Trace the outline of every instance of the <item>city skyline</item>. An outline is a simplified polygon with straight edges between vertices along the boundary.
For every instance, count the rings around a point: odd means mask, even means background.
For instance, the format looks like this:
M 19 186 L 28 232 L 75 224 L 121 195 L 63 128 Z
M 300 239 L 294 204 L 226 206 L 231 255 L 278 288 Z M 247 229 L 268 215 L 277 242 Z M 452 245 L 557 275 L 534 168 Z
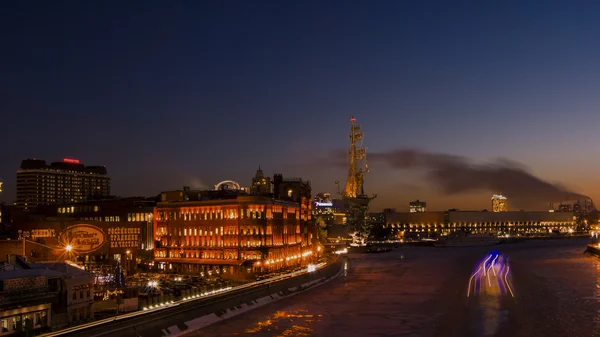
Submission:
M 96 5 L 55 2 L 30 6 L 6 3 L 0 6 L 8 34 L 0 38 L 8 52 L 0 56 L 3 77 L 0 88 L 6 97 L 0 103 L 6 122 L 0 138 L 5 145 L 0 166 L 0 177 L 4 182 L 1 201 L 14 202 L 16 172 L 22 159 L 35 158 L 53 161 L 72 156 L 89 165 L 106 165 L 116 196 L 153 195 L 187 185 L 208 188 L 228 178 L 248 186 L 259 164 L 270 177 L 275 173 L 311 179 L 314 191 L 336 193 L 335 181 L 345 182 L 347 171 L 337 166 L 331 153 L 346 149 L 349 117 L 354 114 L 365 133 L 364 145 L 373 153 L 384 153 L 399 148 L 417 148 L 432 152 L 466 157 L 477 163 L 495 162 L 496 158 L 508 158 L 524 165 L 538 178 L 565 186 L 568 190 L 597 199 L 600 180 L 593 172 L 600 164 L 594 157 L 594 144 L 600 140 L 593 127 L 600 120 L 595 92 L 600 83 L 595 62 L 600 51 L 595 42 L 597 3 L 553 4 L 541 9 L 532 2 L 509 4 L 412 4 L 402 3 L 346 4 L 341 12 L 337 2 L 292 4 L 254 3 L 165 5 L 147 6 L 143 12 L 131 4 Z M 430 210 L 491 208 L 490 196 L 507 191 L 483 190 L 454 195 L 441 194 L 421 170 L 393 170 L 384 163 L 370 162 L 371 173 L 365 176 L 365 192 L 379 194 L 372 207 L 408 208 L 409 200 L 426 200 Z M 331 158 L 330 166 L 321 158 Z

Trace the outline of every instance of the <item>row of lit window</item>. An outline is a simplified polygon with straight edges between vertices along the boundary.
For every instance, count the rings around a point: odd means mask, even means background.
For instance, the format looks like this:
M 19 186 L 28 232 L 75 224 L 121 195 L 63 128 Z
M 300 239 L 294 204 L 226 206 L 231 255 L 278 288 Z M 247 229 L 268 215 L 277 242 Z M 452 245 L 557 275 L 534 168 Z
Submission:
M 128 213 L 127 217 L 127 221 L 130 222 L 150 221 L 152 217 L 152 213 Z
M 51 181 L 54 180 L 68 180 L 85 181 L 89 180 L 89 181 L 101 183 L 105 184 L 110 183 L 110 178 L 106 177 L 104 178 L 95 176 L 91 177 L 84 175 L 80 176 L 76 175 L 62 174 L 45 174 L 41 175 L 37 174 L 39 175 L 35 175 L 35 178 L 39 180 L 39 179 Z M 17 178 L 29 178 L 33 179 L 33 174 L 21 174 L 21 177 Z
M 22 331 L 26 321 L 31 321 L 35 329 L 48 325 L 48 311 L 51 309 L 45 309 L 47 310 L 34 311 L 16 315 L 11 317 L 3 317 L 0 321 L 0 329 L 1 327 L 0 335 L 10 335 L 14 333 L 18 333 Z
M 261 228 L 254 226 L 240 226 L 238 231 L 237 226 L 229 226 L 223 227 L 223 226 L 214 228 L 214 235 L 266 235 L 273 235 L 273 228 L 271 225 Z M 209 227 L 193 228 L 183 228 L 183 232 L 181 228 L 158 227 L 155 235 L 160 236 L 169 235 L 167 234 L 182 236 L 213 236 L 213 229 Z M 275 231 L 279 233 L 288 234 L 288 232 L 299 234 L 301 233 L 301 225 L 286 225 L 284 226 L 276 226 Z M 306 233 L 307 228 L 305 228 Z
M 546 233 L 552 231 L 553 227 L 549 227 L 543 226 L 545 227 L 533 228 L 517 228 L 509 230 L 508 232 L 536 233 Z M 432 230 L 431 228 L 417 228 L 407 231 L 401 231 L 401 233 L 408 233 L 431 232 L 436 232 L 438 231 L 437 227 Z M 475 228 L 469 231 L 475 233 L 497 233 L 495 232 L 502 233 L 496 229 L 497 230 L 491 231 L 488 229 L 479 228 L 479 229 Z M 461 231 L 461 229 L 452 228 L 450 229 L 440 229 L 439 231 L 442 233 L 449 233 L 454 232 Z M 562 229 L 573 229 L 570 227 L 559 227 Z
M 222 252 L 206 251 L 208 252 L 190 251 L 185 252 L 171 251 L 167 252 L 162 250 L 156 251 L 156 257 L 161 258 L 169 257 L 172 258 L 191 258 L 214 259 L 223 259 L 227 260 L 232 259 L 237 259 L 237 253 L 229 252 Z M 248 254 L 242 253 L 240 258 L 245 259 L 260 260 L 262 256 L 260 253 L 254 253 Z
M 158 211 L 158 220 L 167 220 L 167 217 L 173 220 L 182 220 L 186 221 L 195 220 L 230 219 L 237 219 L 239 214 L 239 218 L 243 219 L 243 217 L 257 219 L 265 218 L 272 219 L 272 213 L 283 213 L 283 206 L 273 206 L 272 209 L 267 209 L 266 211 L 258 209 L 251 209 L 241 210 L 238 215 L 238 209 L 214 210 L 208 210 L 202 209 L 194 211 L 178 212 Z M 295 214 L 298 218 L 299 212 L 295 207 L 288 207 L 286 214 Z
M 79 206 L 76 208 L 75 206 L 65 207 L 59 207 L 58 209 L 58 213 L 63 214 L 71 214 L 77 212 L 85 211 L 89 211 L 93 210 L 93 212 L 97 212 L 99 211 L 99 207 L 100 206 L 96 205 L 91 208 L 91 206 Z
M 178 244 L 175 242 L 170 245 L 172 247 L 228 247 L 260 247 L 266 244 L 267 246 L 271 239 L 265 240 L 265 243 L 259 240 L 241 240 L 238 244 L 237 239 L 227 240 L 215 240 L 215 241 L 202 238 L 203 239 L 194 239 L 188 240 L 184 243 Z M 165 246 L 169 246 L 167 243 Z
M 85 175 L 93 175 L 97 176 L 99 175 L 104 176 L 104 174 L 102 174 L 94 172 L 85 172 L 79 171 L 67 170 L 52 168 L 37 168 L 35 169 L 26 169 L 20 170 L 16 173 L 21 174 L 29 174 L 36 173 L 40 171 L 42 171 L 41 173 L 46 175 L 50 174 L 63 175 L 71 174 L 87 176 Z M 98 179 L 102 179 L 104 177 L 98 177 Z M 110 179 L 107 177 L 105 177 L 105 179 Z
M 101 217 L 86 217 L 82 218 L 82 220 L 91 221 L 96 221 L 101 222 L 103 218 Z
M 450 228 L 463 227 L 487 227 L 510 226 L 538 226 L 569 225 L 573 222 L 516 222 L 509 223 L 501 222 L 493 222 L 491 223 L 458 223 L 448 224 L 389 224 L 385 225 L 392 228 L 396 228 L 431 227 L 435 228 L 439 226 L 442 228 L 446 227 Z

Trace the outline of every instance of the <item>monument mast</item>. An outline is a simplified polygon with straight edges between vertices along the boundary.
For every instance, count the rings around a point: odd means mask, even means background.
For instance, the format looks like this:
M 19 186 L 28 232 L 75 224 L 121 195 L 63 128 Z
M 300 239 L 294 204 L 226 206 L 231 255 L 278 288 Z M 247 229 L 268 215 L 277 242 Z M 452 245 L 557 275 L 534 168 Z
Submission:
M 366 157 L 366 149 L 357 145 L 363 138 L 363 133 L 357 123 L 356 125 L 356 119 L 353 115 L 351 118 L 351 131 L 349 136 L 351 143 L 351 145 L 348 151 L 349 171 L 344 193 L 344 198 L 356 198 L 362 194 L 364 194 L 362 180 L 363 173 L 362 168 L 357 169 L 358 163 Z
M 359 145 L 363 138 L 363 134 L 358 124 L 356 124 L 356 118 L 352 116 L 351 118 L 350 147 L 348 151 L 348 156 L 349 170 L 343 197 L 349 231 L 355 245 L 365 245 L 370 231 L 370 225 L 368 219 L 369 202 L 377 196 L 369 197 L 364 192 L 364 183 L 363 174 L 369 171 L 368 167 L 365 162 L 365 169 L 358 167 L 360 162 L 366 159 L 366 149 Z

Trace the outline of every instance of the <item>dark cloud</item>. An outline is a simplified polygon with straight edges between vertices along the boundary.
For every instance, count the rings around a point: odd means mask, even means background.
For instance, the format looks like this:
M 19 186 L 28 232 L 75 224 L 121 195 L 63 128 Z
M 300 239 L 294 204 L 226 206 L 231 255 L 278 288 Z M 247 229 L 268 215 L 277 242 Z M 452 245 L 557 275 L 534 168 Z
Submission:
M 494 162 L 481 164 L 474 163 L 466 158 L 452 155 L 428 152 L 416 149 L 397 149 L 392 151 L 369 153 L 368 158 L 370 163 L 383 162 L 396 169 L 421 169 L 426 171 L 431 183 L 437 186 L 444 194 L 451 195 L 465 193 L 480 190 L 485 190 L 495 193 L 501 193 L 509 198 L 513 203 L 517 203 L 522 206 L 536 204 L 570 200 L 590 199 L 583 195 L 572 192 L 559 185 L 551 183 L 533 175 L 523 165 L 507 159 L 500 159 Z M 338 166 L 346 153 L 339 152 L 334 155 L 334 161 Z

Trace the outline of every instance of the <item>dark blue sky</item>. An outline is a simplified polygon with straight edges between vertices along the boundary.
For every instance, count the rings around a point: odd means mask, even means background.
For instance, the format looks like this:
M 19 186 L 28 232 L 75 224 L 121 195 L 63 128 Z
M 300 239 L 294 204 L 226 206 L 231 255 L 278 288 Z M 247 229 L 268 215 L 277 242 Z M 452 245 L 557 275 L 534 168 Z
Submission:
M 4 202 L 15 198 L 15 172 L 23 158 L 33 157 L 49 160 L 74 157 L 89 165 L 106 165 L 113 180 L 113 193 L 120 195 L 150 195 L 187 184 L 211 186 L 221 180 L 234 179 L 247 186 L 259 163 L 268 174 L 279 173 L 312 179 L 314 191 L 335 191 L 334 180 L 345 181 L 346 172 L 314 159 L 346 146 L 350 115 L 355 115 L 366 133 L 365 142 L 370 151 L 384 151 L 399 147 L 417 147 L 433 151 L 462 155 L 484 162 L 502 156 L 521 162 L 538 175 L 593 197 L 600 186 L 597 157 L 600 77 L 600 2 L 506 1 L 223 1 L 135 2 L 41 1 L 0 3 L 0 109 L 2 116 L 0 175 L 5 182 Z M 405 208 L 409 199 L 427 199 L 432 209 L 489 207 L 490 190 L 456 197 L 440 196 L 420 172 L 394 171 L 375 165 L 366 181 L 367 191 L 380 194 L 375 206 Z

